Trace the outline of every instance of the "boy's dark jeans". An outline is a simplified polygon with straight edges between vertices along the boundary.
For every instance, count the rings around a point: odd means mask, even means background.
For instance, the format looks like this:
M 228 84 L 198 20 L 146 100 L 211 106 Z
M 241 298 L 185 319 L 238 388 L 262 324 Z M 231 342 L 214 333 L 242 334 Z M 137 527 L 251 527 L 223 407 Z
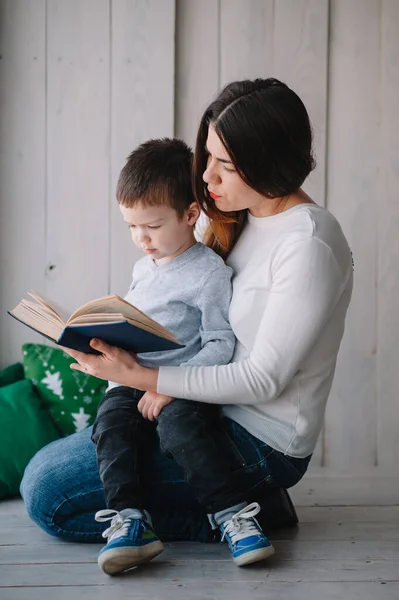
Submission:
M 184 470 L 186 480 L 193 489 L 200 504 L 209 513 L 213 513 L 236 504 L 244 499 L 244 493 L 240 491 L 234 476 L 234 468 L 244 466 L 243 460 L 234 453 L 225 451 L 227 439 L 223 440 L 226 435 L 222 426 L 220 410 L 217 406 L 185 400 L 176 399 L 162 409 L 156 423 L 146 420 L 137 409 L 137 405 L 144 392 L 121 386 L 110 390 L 100 404 L 93 430 L 92 439 L 96 444 L 98 465 L 108 508 L 119 510 L 126 508 L 135 508 L 144 509 L 148 506 L 143 479 L 148 478 L 148 462 L 153 446 L 159 443 L 161 451 L 175 460 Z
M 101 402 L 91 437 L 97 447 L 97 459 L 108 508 L 119 510 L 126 508 L 149 508 L 152 499 L 146 497 L 146 490 L 151 488 L 151 468 L 154 452 L 161 452 L 171 456 L 182 469 L 199 502 L 209 515 L 244 501 L 258 501 L 262 506 L 262 498 L 270 499 L 276 495 L 277 488 L 288 488 L 298 482 L 305 472 L 310 458 L 297 459 L 284 456 L 256 438 L 235 422 L 222 416 L 219 406 L 185 400 L 176 399 L 163 409 L 156 423 L 145 420 L 137 409 L 137 405 L 144 392 L 121 386 L 110 390 Z

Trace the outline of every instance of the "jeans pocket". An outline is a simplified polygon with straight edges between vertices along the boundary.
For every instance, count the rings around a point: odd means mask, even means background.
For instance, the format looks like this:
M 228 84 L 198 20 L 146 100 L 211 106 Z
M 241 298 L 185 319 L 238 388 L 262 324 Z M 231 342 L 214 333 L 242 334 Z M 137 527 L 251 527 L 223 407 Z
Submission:
M 246 468 L 247 464 L 244 457 L 239 448 L 230 434 L 227 431 L 223 430 L 221 431 L 217 444 L 220 450 L 230 463 L 233 472 L 236 472 Z
M 234 471 L 248 470 L 246 471 L 256 470 L 266 463 L 268 457 L 273 450 L 268 445 L 252 435 L 238 423 L 226 418 L 224 430 L 225 435 L 228 439 L 232 455 L 236 458 Z

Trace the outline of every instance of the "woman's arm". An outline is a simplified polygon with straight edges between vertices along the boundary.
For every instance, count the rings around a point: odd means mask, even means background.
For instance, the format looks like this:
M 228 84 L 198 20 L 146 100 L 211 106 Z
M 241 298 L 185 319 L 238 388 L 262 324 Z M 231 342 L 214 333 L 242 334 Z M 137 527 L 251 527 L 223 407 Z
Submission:
M 329 247 L 315 237 L 295 242 L 285 248 L 275 259 L 273 265 L 273 283 L 252 351 L 246 360 L 226 365 L 210 367 L 163 367 L 159 368 L 158 392 L 172 396 L 219 404 L 261 404 L 275 399 L 291 381 L 321 334 L 343 292 L 350 276 L 350 266 L 342 273 Z

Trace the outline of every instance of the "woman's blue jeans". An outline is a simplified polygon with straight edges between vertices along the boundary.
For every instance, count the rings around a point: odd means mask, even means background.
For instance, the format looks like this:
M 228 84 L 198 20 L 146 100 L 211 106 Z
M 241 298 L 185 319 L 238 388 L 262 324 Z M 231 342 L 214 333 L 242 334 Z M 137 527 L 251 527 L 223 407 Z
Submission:
M 95 446 L 91 439 L 91 427 L 81 432 L 51 443 L 36 454 L 26 469 L 21 486 L 21 491 L 29 516 L 46 532 L 62 539 L 77 542 L 103 542 L 101 535 L 106 525 L 95 521 L 95 512 L 106 507 L 104 493 L 97 466 Z M 245 491 L 247 502 L 258 501 L 262 509 L 258 520 L 265 531 L 279 524 L 283 525 L 295 523 L 296 515 L 285 489 L 293 486 L 299 481 L 306 471 L 310 458 L 294 459 L 283 455 L 256 438 L 232 420 L 226 418 L 226 429 L 242 461 L 236 473 L 240 488 Z M 183 540 L 204 541 L 213 541 L 217 535 L 211 530 L 206 513 L 199 505 L 192 490 L 186 482 L 181 467 L 172 459 L 162 453 L 158 444 L 154 441 L 145 482 L 148 501 L 147 509 L 151 515 L 156 532 L 163 541 Z

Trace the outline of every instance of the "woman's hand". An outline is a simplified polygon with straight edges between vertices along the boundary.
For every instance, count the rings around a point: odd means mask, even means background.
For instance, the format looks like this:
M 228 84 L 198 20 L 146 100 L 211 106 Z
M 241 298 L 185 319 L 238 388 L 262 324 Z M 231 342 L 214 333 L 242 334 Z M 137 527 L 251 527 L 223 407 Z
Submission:
M 156 393 L 157 392 L 146 392 L 142 397 L 139 402 L 137 406 L 139 411 L 145 419 L 152 421 L 158 418 L 159 414 L 161 413 L 162 408 L 175 399 L 172 397 Z
M 91 347 L 100 352 L 100 354 L 86 354 L 69 348 L 61 347 L 64 351 L 75 359 L 78 362 L 71 364 L 71 368 L 92 375 L 101 379 L 114 381 L 118 384 L 136 388 L 145 391 L 149 389 L 156 391 L 157 379 L 158 371 L 154 369 L 148 369 L 139 365 L 135 354 L 110 345 L 100 340 L 92 339 L 90 342 Z

